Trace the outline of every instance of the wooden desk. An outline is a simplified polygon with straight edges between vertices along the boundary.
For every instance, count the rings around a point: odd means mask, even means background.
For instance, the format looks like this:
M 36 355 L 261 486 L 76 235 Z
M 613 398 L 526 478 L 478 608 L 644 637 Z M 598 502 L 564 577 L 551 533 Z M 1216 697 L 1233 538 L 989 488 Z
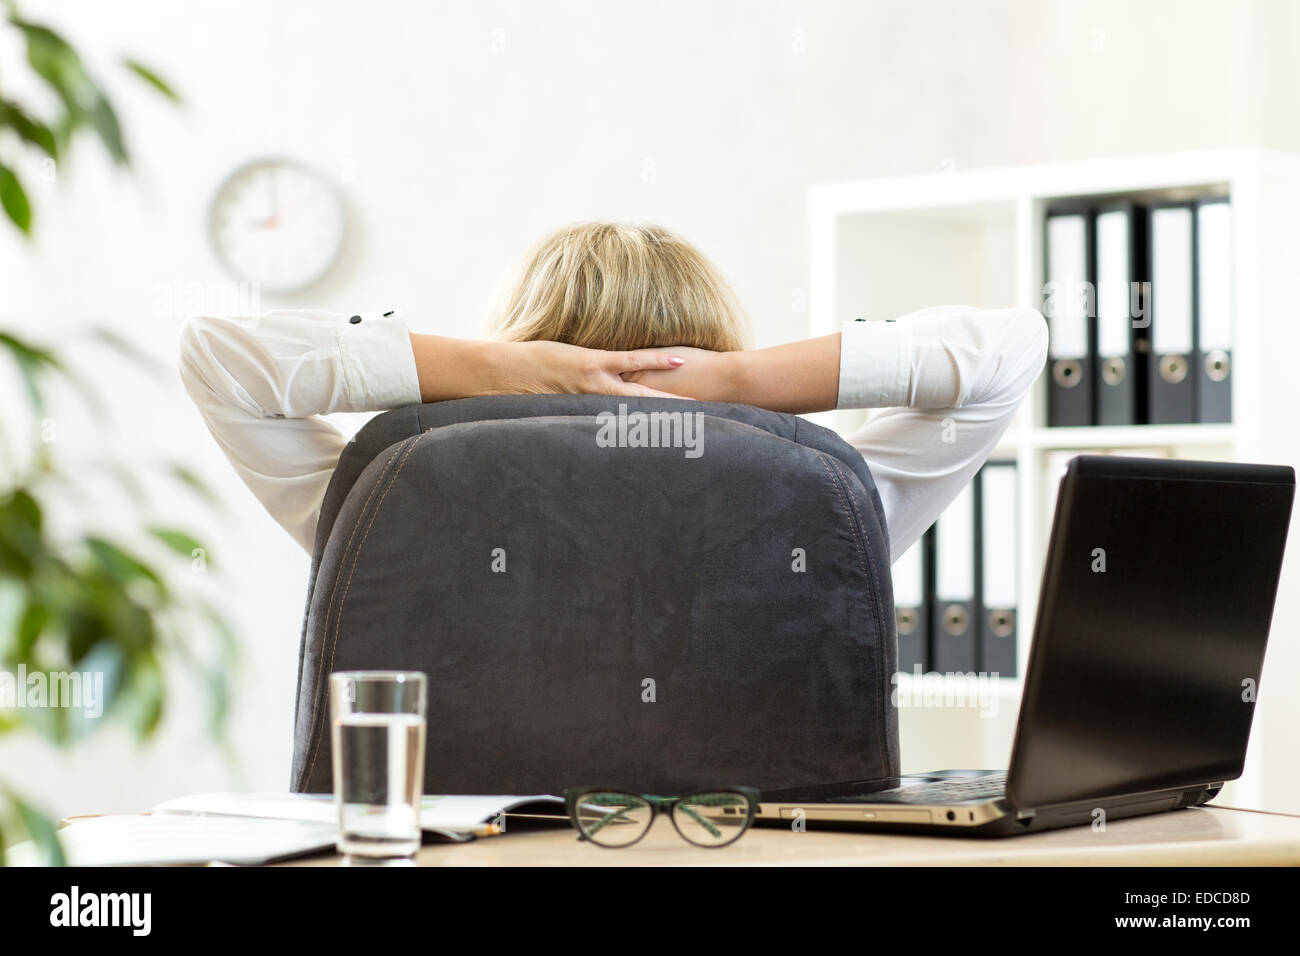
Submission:
M 799 834 L 786 829 L 754 828 L 731 847 L 715 850 L 697 848 L 683 842 L 666 819 L 658 819 L 650 833 L 636 846 L 614 850 L 585 845 L 568 829 L 519 831 L 463 844 L 425 845 L 416 859 L 423 866 L 662 865 L 738 865 L 1073 866 L 1179 866 L 1300 865 L 1300 817 L 1223 807 L 1189 809 L 1112 822 L 1103 833 L 1082 827 L 996 840 L 810 830 Z M 285 865 L 338 865 L 342 858 L 332 855 L 296 861 Z

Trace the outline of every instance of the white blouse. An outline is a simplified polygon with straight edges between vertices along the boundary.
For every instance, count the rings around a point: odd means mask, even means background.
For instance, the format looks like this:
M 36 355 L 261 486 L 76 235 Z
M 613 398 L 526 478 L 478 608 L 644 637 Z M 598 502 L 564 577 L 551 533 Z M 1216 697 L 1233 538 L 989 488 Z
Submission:
M 276 520 L 310 553 L 324 492 L 347 440 L 321 414 L 375 411 L 420 402 L 419 380 L 406 324 L 398 311 L 341 313 L 285 309 L 250 318 L 193 318 L 181 332 L 181 378 L 211 432 L 246 485 Z M 992 310 L 945 306 L 925 309 L 892 320 L 844 323 L 842 334 L 838 408 L 884 408 L 846 440 L 863 455 L 875 479 L 885 511 L 894 561 L 916 540 L 973 477 L 997 443 L 1046 362 L 1047 327 L 1040 313 L 1027 307 Z

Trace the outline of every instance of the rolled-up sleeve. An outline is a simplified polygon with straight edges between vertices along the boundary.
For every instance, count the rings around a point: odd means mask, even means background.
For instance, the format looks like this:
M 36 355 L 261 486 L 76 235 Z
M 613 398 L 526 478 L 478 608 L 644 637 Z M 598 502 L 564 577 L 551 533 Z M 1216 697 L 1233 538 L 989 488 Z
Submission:
M 986 309 L 946 306 L 921 310 L 896 319 L 846 323 L 842 331 L 839 408 L 883 408 L 847 440 L 864 455 L 877 484 L 889 524 L 892 557 L 896 560 L 918 539 L 977 472 L 997 444 L 1046 363 L 1047 329 L 1041 314 L 1030 308 Z
M 339 431 L 319 416 L 340 412 L 376 411 L 420 401 L 419 381 L 406 324 L 399 312 L 338 313 L 313 310 L 284 310 L 253 317 L 230 318 L 196 317 L 185 324 L 180 335 L 180 375 L 203 420 L 245 484 L 274 517 L 308 552 L 313 548 L 315 529 L 326 487 L 346 441 Z
M 873 408 L 908 405 L 912 360 L 911 323 L 906 321 L 884 320 L 875 322 L 859 321 L 844 323 L 841 335 L 841 357 L 837 408 Z

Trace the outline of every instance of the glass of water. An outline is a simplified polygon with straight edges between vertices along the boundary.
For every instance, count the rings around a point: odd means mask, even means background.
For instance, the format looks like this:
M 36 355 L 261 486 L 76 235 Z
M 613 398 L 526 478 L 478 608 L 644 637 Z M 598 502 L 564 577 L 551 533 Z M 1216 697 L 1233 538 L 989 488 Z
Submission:
M 419 815 L 422 795 L 426 728 L 426 675 L 418 672 L 382 671 L 351 671 L 330 674 L 334 790 L 340 825 L 339 852 L 353 856 L 381 858 L 412 856 L 420 846 L 421 836 Z

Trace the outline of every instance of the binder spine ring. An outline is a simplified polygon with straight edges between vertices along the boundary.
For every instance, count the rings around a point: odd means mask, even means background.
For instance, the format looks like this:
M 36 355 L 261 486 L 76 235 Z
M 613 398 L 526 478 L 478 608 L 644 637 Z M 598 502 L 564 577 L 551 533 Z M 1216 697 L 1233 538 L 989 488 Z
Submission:
M 995 636 L 1001 638 L 1011 637 L 1015 630 L 1015 615 L 1013 610 L 995 609 L 990 612 L 988 620 L 990 632 Z
M 1118 386 L 1126 379 L 1127 367 L 1125 360 L 1121 357 L 1112 357 L 1104 360 L 1100 369 L 1104 383 L 1111 386 Z
M 1159 371 L 1162 379 L 1169 384 L 1178 384 L 1186 378 L 1188 373 L 1188 362 L 1186 356 L 1180 355 L 1166 355 L 1159 358 Z
M 967 610 L 960 605 L 953 604 L 945 608 L 942 617 L 942 625 L 945 631 L 953 636 L 961 636 L 965 634 L 969 623 Z
M 916 612 L 910 609 L 896 609 L 896 620 L 897 632 L 899 635 L 908 636 L 916 631 L 919 621 L 919 617 Z
M 1224 350 L 1217 349 L 1205 354 L 1205 372 L 1208 379 L 1213 382 L 1221 382 L 1227 379 L 1230 373 L 1230 358 Z
M 1063 388 L 1074 388 L 1082 382 L 1082 365 L 1080 361 L 1075 359 L 1060 359 L 1054 363 L 1052 372 L 1053 378 L 1057 385 Z

